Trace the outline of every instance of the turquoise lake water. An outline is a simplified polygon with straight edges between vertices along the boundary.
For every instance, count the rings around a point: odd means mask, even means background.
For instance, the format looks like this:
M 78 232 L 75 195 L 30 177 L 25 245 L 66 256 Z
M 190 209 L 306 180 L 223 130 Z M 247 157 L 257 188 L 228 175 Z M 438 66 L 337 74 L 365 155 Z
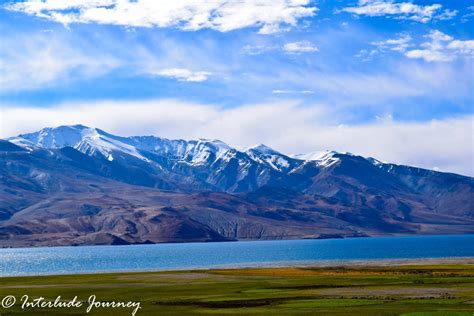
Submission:
M 0 249 L 0 276 L 63 274 L 132 271 L 150 271 L 228 267 L 269 266 L 331 262 L 340 263 L 357 260 L 406 259 L 452 257 L 474 257 L 474 235 L 439 235 L 434 236 L 384 237 L 339 239 L 305 240 L 252 241 L 232 242 L 163 244 L 118 246 L 47 247 L 35 248 L 10 248 Z

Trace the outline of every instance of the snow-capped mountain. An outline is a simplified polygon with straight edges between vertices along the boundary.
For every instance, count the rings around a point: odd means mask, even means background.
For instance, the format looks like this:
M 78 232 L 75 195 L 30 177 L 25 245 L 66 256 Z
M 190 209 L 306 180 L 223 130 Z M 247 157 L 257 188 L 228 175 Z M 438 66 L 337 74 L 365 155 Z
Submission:
M 53 128 L 45 128 L 40 131 L 9 138 L 9 142 L 31 151 L 39 149 L 56 150 L 72 148 L 88 156 L 114 163 L 103 168 L 105 175 L 118 179 L 123 179 L 134 184 L 144 184 L 169 189 L 191 190 L 196 189 L 206 189 L 230 192 L 247 192 L 263 186 L 270 186 L 303 189 L 309 192 L 331 191 L 333 178 L 323 181 L 324 174 L 342 171 L 348 174 L 364 169 L 365 173 L 359 180 L 369 182 L 369 178 L 381 178 L 371 184 L 379 187 L 394 188 L 399 184 L 391 178 L 381 177 L 380 172 L 390 173 L 395 165 L 383 163 L 373 158 L 365 158 L 348 153 L 340 153 L 332 151 L 322 151 L 288 156 L 262 144 L 239 150 L 219 140 L 200 139 L 187 141 L 181 139 L 175 140 L 152 136 L 138 136 L 124 137 L 113 135 L 102 130 L 81 125 L 72 125 Z
M 335 152 L 327 152 L 319 156 L 313 155 L 290 157 L 262 144 L 239 150 L 228 145 L 221 141 L 204 139 L 186 141 L 181 139 L 174 140 L 153 136 L 140 136 L 124 137 L 113 135 L 102 130 L 81 125 L 73 125 L 54 128 L 45 128 L 37 132 L 12 137 L 7 140 L 28 150 L 39 149 L 58 149 L 71 147 L 82 153 L 92 157 L 102 157 L 109 161 L 122 162 L 130 166 L 140 162 L 131 162 L 133 157 L 147 164 L 147 173 L 158 173 L 160 177 L 164 174 L 171 179 L 185 177 L 189 183 L 195 185 L 199 182 L 203 182 L 203 186 L 209 186 L 221 190 L 235 192 L 252 190 L 264 185 L 280 183 L 285 183 L 289 186 L 294 185 L 295 178 L 300 177 L 293 172 L 305 163 L 319 167 L 328 167 L 338 162 L 338 158 L 334 158 Z
M 198 166 L 211 164 L 219 160 L 229 160 L 235 157 L 238 150 L 219 140 L 200 139 L 187 141 L 183 140 L 173 140 L 152 136 L 142 136 L 122 137 L 110 134 L 102 130 L 81 125 L 61 126 L 55 128 L 45 128 L 40 131 L 8 138 L 9 141 L 19 146 L 29 149 L 35 148 L 56 149 L 66 147 L 71 147 L 87 155 L 101 154 L 109 160 L 113 160 L 113 154 L 117 153 L 129 155 L 145 161 L 150 161 L 139 152 L 145 151 L 179 161 Z M 278 170 L 283 166 L 288 166 L 288 162 L 284 158 L 285 156 L 264 145 L 249 148 L 242 153 L 248 154 L 254 161 L 264 162 Z
M 265 164 L 276 170 L 284 172 L 292 169 L 299 164 L 289 157 L 263 144 L 261 144 L 246 148 L 244 152 L 250 157 L 257 162 Z
M 66 147 L 72 147 L 85 154 L 93 155 L 98 153 L 109 159 L 113 159 L 112 152 L 120 152 L 147 161 L 145 157 L 141 155 L 139 151 L 146 151 L 198 165 L 221 159 L 229 159 L 235 156 L 235 152 L 240 151 L 219 140 L 200 139 L 187 141 L 183 140 L 174 140 L 153 136 L 142 136 L 122 137 L 110 134 L 102 130 L 81 125 L 74 125 L 70 126 L 61 126 L 54 128 L 45 128 L 37 132 L 20 135 L 6 139 L 17 145 L 28 149 L 37 148 L 54 149 Z M 281 153 L 263 144 L 246 148 L 240 152 L 247 155 L 256 162 L 263 163 L 277 170 L 283 170 L 291 167 L 292 160 L 303 160 L 325 162 L 338 152 L 324 151 L 288 156 Z
M 74 125 L 72 126 L 60 126 L 56 128 L 45 128 L 37 132 L 19 135 L 18 137 L 13 137 L 8 139 L 11 143 L 30 149 L 37 147 L 41 148 L 54 149 L 68 147 L 72 147 L 85 154 L 93 156 L 99 153 L 112 162 L 113 158 L 113 152 L 120 152 L 137 158 L 145 161 L 149 161 L 140 154 L 137 148 L 125 142 L 119 137 L 107 133 L 99 129 L 91 128 L 81 125 Z
M 217 140 L 173 140 L 152 136 L 120 137 L 101 130 L 80 125 L 49 128 L 0 141 L 0 245 L 37 245 L 141 243 L 145 242 L 299 238 L 330 236 L 356 236 L 378 234 L 451 233 L 474 233 L 474 178 L 388 163 L 347 153 L 327 151 L 289 156 L 262 144 L 239 150 Z

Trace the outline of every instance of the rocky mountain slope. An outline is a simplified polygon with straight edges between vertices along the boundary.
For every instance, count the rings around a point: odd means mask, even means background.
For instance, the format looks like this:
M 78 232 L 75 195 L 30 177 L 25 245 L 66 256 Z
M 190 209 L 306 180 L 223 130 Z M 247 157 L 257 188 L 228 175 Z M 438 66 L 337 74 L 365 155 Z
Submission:
M 75 244 L 112 244 L 257 239 L 319 238 L 375 235 L 451 233 L 474 233 L 474 178 L 379 162 L 375 159 L 333 152 L 322 152 L 291 157 L 263 145 L 238 150 L 218 140 L 171 140 L 153 136 L 119 137 L 98 129 L 77 125 L 50 128 L 0 141 L 0 246 L 70 245 Z

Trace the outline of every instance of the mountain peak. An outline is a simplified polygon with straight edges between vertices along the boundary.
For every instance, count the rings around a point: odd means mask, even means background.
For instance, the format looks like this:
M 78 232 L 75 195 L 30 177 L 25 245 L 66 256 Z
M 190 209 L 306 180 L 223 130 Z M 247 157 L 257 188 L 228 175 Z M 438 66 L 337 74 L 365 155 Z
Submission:
M 252 152 L 261 154 L 265 154 L 269 155 L 274 154 L 281 155 L 281 153 L 268 146 L 264 144 L 259 144 L 257 145 L 251 146 L 245 149 L 245 152 Z
M 254 160 L 260 163 L 263 163 L 271 167 L 272 169 L 280 171 L 288 170 L 292 165 L 291 159 L 285 155 L 263 144 L 259 144 L 247 148 L 243 151 Z
M 44 134 L 45 133 L 58 133 L 68 131 L 80 131 L 87 130 L 91 130 L 95 129 L 81 124 L 76 124 L 74 125 L 62 125 L 55 127 L 46 127 L 36 132 L 25 134 L 20 135 L 20 136 L 33 134 L 40 133 Z
M 59 148 L 67 146 L 74 147 L 83 139 L 85 133 L 90 134 L 95 130 L 82 125 L 62 125 L 54 128 L 50 127 L 44 128 L 36 132 L 18 135 L 18 137 L 13 137 L 9 139 L 14 143 L 24 141 L 29 142 L 37 146 L 47 148 Z
M 199 138 L 197 142 L 198 144 L 202 144 L 211 145 L 217 149 L 218 151 L 229 150 L 231 147 L 229 145 L 222 141 L 217 139 L 209 139 Z
M 91 129 L 93 128 L 80 124 L 77 124 L 73 125 L 63 125 L 56 128 L 64 128 L 64 127 L 68 128 L 72 128 L 82 130 L 87 129 Z
M 23 134 L 16 137 L 9 138 L 8 140 L 17 145 L 29 148 L 39 147 L 42 148 L 54 149 L 66 147 L 72 147 L 81 152 L 92 155 L 100 154 L 109 160 L 113 160 L 113 152 L 122 152 L 142 160 L 148 160 L 139 153 L 135 147 L 121 141 L 119 137 L 107 133 L 99 129 L 78 124 L 76 125 L 64 125 L 53 128 L 49 127 L 33 133 Z

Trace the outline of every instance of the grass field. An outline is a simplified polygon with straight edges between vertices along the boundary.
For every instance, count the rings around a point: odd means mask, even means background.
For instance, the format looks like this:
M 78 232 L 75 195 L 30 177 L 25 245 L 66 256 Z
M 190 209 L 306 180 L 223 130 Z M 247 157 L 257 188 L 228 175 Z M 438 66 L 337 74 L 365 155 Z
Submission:
M 84 302 L 91 295 L 96 295 L 99 301 L 139 301 L 141 306 L 136 315 L 307 315 L 409 315 L 413 316 L 432 315 L 474 315 L 474 264 L 419 264 L 411 265 L 370 267 L 366 266 L 323 268 L 287 268 L 247 269 L 138 273 L 0 278 L 0 299 L 13 294 L 18 302 L 9 309 L 0 307 L 0 315 L 86 315 L 87 302 L 80 308 L 44 308 L 38 307 L 21 310 L 21 296 L 28 295 L 30 301 L 41 296 L 52 302 L 59 294 L 63 300 L 69 300 L 76 296 Z M 88 315 L 131 315 L 133 308 L 93 308 Z

